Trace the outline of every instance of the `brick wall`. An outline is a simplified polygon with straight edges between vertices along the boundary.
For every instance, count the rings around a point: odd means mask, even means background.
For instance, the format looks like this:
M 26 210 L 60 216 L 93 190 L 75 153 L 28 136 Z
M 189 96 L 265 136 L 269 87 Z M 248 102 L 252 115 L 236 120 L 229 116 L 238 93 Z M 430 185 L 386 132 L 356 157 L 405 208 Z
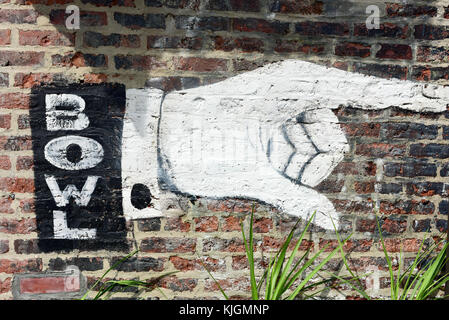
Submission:
M 373 1 L 369 2 L 261 0 L 238 1 L 194 0 L 54 0 L 0 0 L 0 299 L 13 299 L 13 276 L 20 274 L 48 274 L 76 264 L 89 286 L 120 258 L 129 252 L 102 250 L 80 250 L 46 253 L 40 252 L 37 241 L 36 219 L 33 206 L 34 182 L 29 107 L 31 87 L 44 83 L 123 83 L 127 88 L 158 87 L 167 91 L 209 84 L 272 62 L 290 58 L 310 61 L 341 69 L 385 78 L 446 83 L 448 78 L 449 3 L 444 1 L 400 2 Z M 391 108 L 381 111 L 363 111 L 342 107 L 335 110 L 352 148 L 343 161 L 317 189 L 328 196 L 344 217 L 343 232 L 356 232 L 346 247 L 352 266 L 361 272 L 373 266 L 386 269 L 373 213 L 382 212 L 381 228 L 385 235 L 388 251 L 397 253 L 402 242 L 406 251 L 404 259 L 413 257 L 428 230 L 436 237 L 443 237 L 447 229 L 448 195 L 445 179 L 449 174 L 446 160 L 449 156 L 449 114 L 420 114 Z M 128 239 L 131 246 L 141 250 L 137 257 L 121 266 L 117 278 L 138 278 L 145 280 L 168 271 L 182 271 L 160 282 L 163 291 L 169 298 L 220 298 L 220 293 L 199 262 L 202 258 L 232 297 L 248 297 L 248 273 L 239 225 L 240 219 L 248 219 L 252 202 L 240 199 L 218 200 L 185 198 L 180 205 L 185 214 L 175 218 L 157 218 L 128 222 Z M 266 205 L 258 204 L 256 216 L 257 251 L 266 253 L 276 248 L 295 220 Z M 311 247 L 316 251 L 334 238 L 333 233 L 315 227 L 301 250 Z M 75 3 L 81 10 L 81 29 L 73 31 L 65 28 L 65 7 Z M 380 29 L 368 30 L 365 25 L 367 5 L 376 4 L 380 9 Z M 142 296 L 163 298 L 158 290 Z M 357 294 L 346 290 L 344 296 L 350 297 Z M 132 298 L 132 292 L 116 294 Z M 36 294 L 46 291 L 37 285 Z M 339 268 L 337 261 L 328 268 Z

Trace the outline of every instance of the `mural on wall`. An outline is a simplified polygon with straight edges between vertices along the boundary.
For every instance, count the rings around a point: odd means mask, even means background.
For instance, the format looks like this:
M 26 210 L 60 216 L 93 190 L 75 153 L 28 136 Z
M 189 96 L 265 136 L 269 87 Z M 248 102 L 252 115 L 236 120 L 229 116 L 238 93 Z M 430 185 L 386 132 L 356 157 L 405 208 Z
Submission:
M 103 85 L 36 89 L 36 109 L 32 113 L 33 143 L 36 165 L 37 207 L 41 239 L 78 241 L 123 236 L 122 218 L 133 219 L 163 216 L 176 195 L 183 195 L 216 198 L 247 198 L 270 204 L 290 215 L 306 218 L 316 211 L 315 224 L 329 230 L 338 225 L 339 216 L 331 202 L 313 188 L 327 177 L 343 158 L 349 147 L 345 136 L 332 109 L 344 106 L 365 109 L 381 109 L 394 106 L 419 112 L 445 112 L 449 94 L 449 89 L 441 86 L 361 75 L 297 60 L 287 60 L 263 67 L 208 86 L 168 93 L 155 89 L 126 89 L 126 113 L 124 88 L 112 85 Z M 73 216 L 86 216 L 82 220 Z
M 35 200 L 37 224 L 39 235 L 39 245 L 42 250 L 82 248 L 123 248 L 126 232 L 122 206 L 121 185 L 121 141 L 126 95 L 124 85 L 101 84 L 103 85 L 76 85 L 61 87 L 51 86 L 34 89 L 32 94 L 31 121 L 35 170 Z

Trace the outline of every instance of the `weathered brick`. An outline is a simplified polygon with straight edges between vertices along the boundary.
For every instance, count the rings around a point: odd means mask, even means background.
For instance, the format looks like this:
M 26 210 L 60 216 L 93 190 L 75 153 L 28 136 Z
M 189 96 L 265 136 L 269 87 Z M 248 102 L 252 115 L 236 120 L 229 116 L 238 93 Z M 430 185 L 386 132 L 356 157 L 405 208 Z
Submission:
M 448 229 L 448 223 L 446 219 L 437 219 L 435 225 L 436 228 L 439 232 L 444 233 L 442 232 L 446 233 Z
M 9 252 L 9 240 L 0 240 L 0 254 L 3 254 Z
M 412 58 L 412 50 L 410 46 L 409 45 L 395 44 L 381 44 L 381 48 L 377 51 L 376 56 L 377 58 L 384 59 L 402 59 L 411 60 Z
M 286 35 L 289 31 L 289 23 L 277 21 L 269 21 L 262 19 L 250 18 L 242 19 L 234 18 L 232 21 L 232 26 L 234 31 L 245 32 L 257 32 L 271 34 L 277 34 Z
M 308 21 L 306 22 L 295 23 L 295 32 L 302 35 L 311 36 L 344 36 L 349 35 L 349 26 L 347 23 L 317 22 Z
M 84 82 L 87 83 L 94 83 L 98 84 L 99 83 L 103 83 L 108 81 L 108 77 L 106 74 L 102 73 L 89 73 L 84 75 Z
M 35 210 L 34 199 L 23 199 L 25 200 L 20 200 L 19 207 L 21 209 L 22 213 L 34 213 Z
M 11 43 L 11 30 L 6 29 L 4 30 L 0 30 L 0 44 L 1 46 L 10 45 Z
M 0 87 L 8 87 L 9 85 L 9 77 L 8 73 L 0 73 Z
M 11 168 L 11 163 L 10 159 L 8 155 L 0 155 L 0 169 L 3 170 L 10 170 Z
M 205 283 L 205 290 L 208 291 L 219 291 L 219 288 L 223 288 L 221 289 L 225 291 L 230 291 L 230 290 L 234 291 L 251 292 L 251 288 L 250 284 L 249 279 L 244 277 L 239 277 L 241 278 L 229 278 L 221 280 L 218 280 L 218 283 L 215 281 L 211 279 L 207 279 Z M 248 298 L 244 298 L 242 299 L 247 300 Z
M 172 276 L 170 277 L 166 277 L 162 278 L 160 282 L 159 281 L 161 287 L 177 292 L 191 291 L 197 286 L 198 282 L 198 280 L 189 278 L 190 279 L 183 279 Z
M 371 54 L 371 46 L 367 44 L 350 42 L 346 42 L 344 43 L 339 43 L 339 44 L 335 46 L 335 55 L 340 56 L 354 56 L 364 58 L 369 57 Z
M 80 10 L 80 26 L 103 26 L 107 25 L 107 16 L 106 12 L 90 11 L 86 11 Z M 63 10 L 57 9 L 59 10 L 52 10 L 49 15 L 50 22 L 55 25 L 65 25 L 66 20 L 71 13 L 67 13 Z
M 30 9 L 9 9 L 3 8 L 0 12 L 0 23 L 24 24 L 36 24 L 39 15 L 37 11 Z
M 50 46 L 75 46 L 75 33 L 61 32 L 54 31 L 50 30 L 43 31 L 39 30 L 19 30 L 19 45 Z
M 383 38 L 381 37 L 389 38 L 393 38 L 404 39 L 408 37 L 409 29 L 408 25 L 398 25 L 390 23 L 381 23 L 378 28 L 372 29 L 368 29 L 365 23 L 358 23 L 354 25 L 354 30 L 353 32 L 354 36 L 366 37 L 373 38 Z
M 311 44 L 313 43 L 308 44 L 303 41 L 297 40 L 290 40 L 276 39 L 276 45 L 274 49 L 276 52 L 283 53 L 300 52 L 305 54 L 309 54 L 318 55 L 326 52 L 326 44 Z
M 93 258 L 83 257 L 74 257 L 64 259 L 59 257 L 50 259 L 48 265 L 51 270 L 57 271 L 61 271 L 65 270 L 68 265 L 74 265 L 78 267 L 80 271 L 95 271 L 103 269 L 103 259 L 98 257 Z
M 54 82 L 56 76 L 55 74 L 47 73 L 16 73 L 15 77 L 14 78 L 14 86 L 24 88 L 31 88 L 37 85 L 40 85 L 46 83 L 48 84 Z
M 224 218 L 223 219 L 221 230 L 225 232 L 240 231 L 241 229 L 241 224 L 240 226 L 241 220 L 242 219 L 236 216 L 229 216 Z
M 84 4 L 90 4 L 94 5 L 98 7 L 107 7 L 118 6 L 131 7 L 135 7 L 135 1 L 133 0 L 82 0 L 80 1 Z
M 189 9 L 197 11 L 200 7 L 200 0 L 145 0 L 145 5 L 149 7 L 164 7 L 176 9 Z
M 145 272 L 152 271 L 159 272 L 164 270 L 165 263 L 166 259 L 164 258 L 142 257 L 132 257 L 127 260 L 121 263 L 113 269 L 120 271 L 127 272 Z M 110 264 L 111 265 L 116 264 L 122 258 L 112 258 Z
M 197 77 L 155 77 L 147 80 L 144 87 L 148 87 L 160 89 L 166 92 L 169 92 L 175 90 L 183 90 L 198 87 L 201 85 L 201 79 Z
M 375 76 L 388 79 L 395 78 L 403 80 L 407 79 L 408 68 L 403 66 L 395 65 L 371 64 L 367 64 L 357 62 L 353 64 L 354 70 L 356 72 L 368 75 Z
M 146 252 L 157 252 L 161 253 L 172 252 L 194 252 L 196 248 L 196 240 L 191 238 L 170 238 L 152 237 L 150 238 L 142 239 L 140 247 L 141 251 Z
M 165 16 L 161 14 L 144 14 L 141 15 L 137 14 L 131 14 L 115 12 L 114 15 L 114 20 L 119 24 L 130 29 L 137 30 L 142 28 L 159 29 L 165 29 Z
M 202 72 L 223 71 L 227 71 L 227 60 L 218 58 L 210 58 L 188 57 L 173 57 L 174 66 L 176 70 L 191 71 Z
M 387 16 L 392 17 L 415 17 L 424 15 L 430 17 L 435 17 L 437 14 L 437 7 L 425 5 L 402 4 L 394 3 L 387 3 L 385 9 Z
M 256 12 L 260 11 L 261 7 L 260 0 L 249 0 L 245 1 L 237 0 L 224 1 L 218 0 L 210 0 L 206 2 L 206 7 L 208 10 L 227 11 L 241 11 Z
M 153 56 L 129 55 L 117 55 L 114 57 L 114 61 L 116 69 L 123 69 L 127 70 L 131 69 L 136 70 L 152 70 L 164 67 L 166 66 L 166 63 L 162 61 L 157 57 Z
M 384 174 L 389 177 L 399 176 L 406 177 L 411 177 L 424 176 L 435 177 L 437 174 L 437 167 L 435 164 L 418 162 L 412 161 L 414 162 L 402 163 L 393 163 L 389 162 L 384 164 Z
M 186 271 L 199 270 L 204 271 L 205 267 L 210 272 L 225 271 L 226 267 L 225 259 L 216 259 L 211 257 L 207 257 L 192 259 L 184 258 L 177 256 L 171 256 L 169 259 L 175 268 L 176 269 L 184 272 Z
M 370 122 L 368 123 L 341 123 L 340 125 L 346 135 L 352 136 L 369 137 L 379 137 L 379 136 L 381 125 L 380 123 Z
M 108 59 L 106 55 L 102 54 L 92 54 L 77 52 L 70 52 L 65 54 L 56 54 L 51 56 L 52 60 L 52 65 L 60 67 L 99 67 L 97 68 L 107 67 L 108 63 Z
M 161 219 L 159 218 L 152 218 L 150 219 L 146 219 L 138 220 L 138 227 L 139 231 L 147 232 L 156 231 L 160 231 L 161 227 Z
M 414 232 L 429 232 L 431 228 L 431 219 L 424 219 L 420 220 L 413 220 L 412 224 L 412 228 Z
M 410 156 L 422 158 L 426 157 L 433 158 L 441 159 L 445 159 L 449 157 L 449 145 L 438 144 L 436 143 L 424 144 L 420 143 L 422 144 L 414 144 L 410 145 Z
M 10 219 L 1 219 L 0 222 L 0 233 L 17 234 L 28 234 L 36 231 L 36 219 L 32 218 L 27 218 L 25 219 L 16 220 Z
M 23 260 L 13 259 L 0 259 L 0 273 L 6 273 L 10 274 L 28 272 L 37 272 L 42 271 L 42 258 L 31 258 Z
M 167 218 L 166 220 L 166 224 L 163 230 L 170 231 L 189 232 L 191 227 L 191 223 L 187 221 L 184 221 L 180 218 Z
M 29 170 L 33 168 L 33 157 L 29 156 L 19 156 L 17 157 L 16 166 L 16 170 Z
M 343 250 L 346 252 L 368 252 L 371 248 L 373 244 L 373 240 L 371 239 L 358 239 L 354 240 L 347 240 L 343 246 Z M 339 242 L 336 240 L 327 239 L 323 239 L 321 238 L 319 242 L 319 248 L 321 249 L 325 248 L 324 252 L 329 252 L 335 249 L 339 246 Z
M 83 45 L 86 47 L 90 47 L 97 48 L 103 46 L 123 47 L 132 48 L 140 48 L 140 37 L 137 35 L 127 35 L 114 33 L 106 35 L 100 33 L 88 31 L 83 34 Z
M 223 17 L 202 17 L 180 16 L 175 16 L 175 25 L 177 29 L 189 30 L 202 31 L 228 31 L 230 28 L 230 19 Z
M 406 239 L 385 239 L 384 242 L 385 248 L 387 252 L 418 252 L 421 245 L 422 240 L 413 238 L 408 238 Z M 381 245 L 377 247 L 379 251 L 383 251 L 383 247 Z
M 378 183 L 379 193 L 384 194 L 394 194 L 401 193 L 403 188 L 401 184 L 393 183 L 380 183 L 379 185 Z
M 0 93 L 0 108 L 11 109 L 28 109 L 29 107 L 30 101 L 30 97 L 28 94 L 13 92 L 9 93 Z
M 196 218 L 194 219 L 195 223 L 195 231 L 198 232 L 211 232 L 218 231 L 218 217 L 214 216 L 209 216 L 207 217 L 202 217 Z
M 3 191 L 19 193 L 34 193 L 34 181 L 33 179 L 25 178 L 18 178 L 2 177 L 4 178 L 0 178 L 0 190 Z
M 417 25 L 413 28 L 415 29 L 414 36 L 416 39 L 431 40 L 441 40 L 449 37 L 449 27 L 445 26 L 425 25 Z
M 14 251 L 18 254 L 37 254 L 41 252 L 39 248 L 39 241 L 36 239 L 25 239 L 27 240 L 21 239 L 18 239 L 14 240 Z
M 449 62 L 449 53 L 446 47 L 424 46 L 419 46 L 417 49 L 417 53 L 416 60 L 420 62 L 430 62 L 435 63 L 439 62 L 441 63 L 445 63 Z
M 272 12 L 292 14 L 311 15 L 319 15 L 323 13 L 323 1 L 313 0 L 300 1 L 290 0 L 275 0 L 271 2 L 270 9 Z
M 201 37 L 175 37 L 159 36 L 153 35 L 147 37 L 147 49 L 183 49 L 198 50 L 202 48 L 203 40 Z
M 439 211 L 437 211 L 441 214 L 448 215 L 449 211 L 449 202 L 448 200 L 444 200 L 439 203 Z
M 9 129 L 11 126 L 11 114 L 1 114 L 0 117 L 0 128 L 3 129 Z
M 395 157 L 404 155 L 406 151 L 406 146 L 397 144 L 379 143 L 368 143 L 364 144 L 357 144 L 355 152 L 357 155 L 362 155 L 370 157 L 380 158 L 387 157 Z
M 207 252 L 211 251 L 218 252 L 216 251 L 225 252 L 243 252 L 245 251 L 243 242 L 240 238 L 224 239 L 216 237 L 212 237 L 214 238 L 210 238 L 203 240 L 203 252 Z
M 213 38 L 214 44 L 214 49 L 219 50 L 228 51 L 239 50 L 243 52 L 264 52 L 264 42 L 259 39 L 243 37 L 245 38 L 225 38 L 218 36 Z
M 406 190 L 407 194 L 411 195 L 424 196 L 429 196 L 438 195 L 447 197 L 448 195 L 448 191 L 446 186 L 444 183 L 436 182 L 417 182 L 415 183 L 407 183 L 406 188 Z
M 36 67 L 43 66 L 44 62 L 44 52 L 40 52 L 28 51 L 24 52 L 6 51 L 0 51 L 0 66 L 23 66 Z
M 340 193 L 344 185 L 344 180 L 342 179 L 328 178 L 316 186 L 315 189 L 323 193 Z
M 431 214 L 434 212 L 435 208 L 434 204 L 427 200 L 419 200 L 421 201 L 413 200 L 397 200 L 393 202 L 388 201 L 384 200 L 380 202 L 380 206 L 379 211 L 383 214 L 415 214 L 422 215 Z

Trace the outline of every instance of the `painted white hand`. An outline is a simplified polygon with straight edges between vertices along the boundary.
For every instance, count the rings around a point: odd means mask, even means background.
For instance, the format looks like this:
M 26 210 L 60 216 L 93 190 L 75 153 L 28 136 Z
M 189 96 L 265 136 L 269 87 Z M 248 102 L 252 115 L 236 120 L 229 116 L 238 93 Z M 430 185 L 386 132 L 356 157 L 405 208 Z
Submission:
M 332 110 L 341 106 L 348 106 L 365 109 L 379 109 L 395 106 L 415 111 L 438 112 L 444 111 L 449 100 L 449 88 L 406 81 L 381 79 L 347 72 L 301 61 L 288 60 L 261 68 L 212 85 L 170 93 L 163 98 L 161 92 L 156 90 L 141 91 L 137 90 L 128 91 L 128 120 L 125 124 L 122 159 L 125 213 L 130 217 L 158 215 L 162 209 L 163 189 L 189 195 L 218 198 L 239 197 L 259 200 L 275 206 L 289 214 L 306 218 L 317 210 L 316 224 L 327 229 L 333 228 L 331 217 L 338 226 L 338 215 L 330 201 L 312 189 L 327 177 L 343 158 L 348 149 L 347 141 Z M 130 187 L 139 181 L 148 186 L 156 200 L 152 202 L 153 207 L 137 213 L 129 204 Z M 138 163 L 129 158 L 143 153 Z M 135 106 L 137 102 L 143 111 L 138 111 Z

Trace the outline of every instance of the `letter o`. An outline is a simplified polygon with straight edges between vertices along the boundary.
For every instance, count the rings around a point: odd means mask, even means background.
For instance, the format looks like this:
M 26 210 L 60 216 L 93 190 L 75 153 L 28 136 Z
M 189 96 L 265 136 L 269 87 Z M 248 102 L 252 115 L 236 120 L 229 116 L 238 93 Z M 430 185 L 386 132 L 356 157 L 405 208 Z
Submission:
M 69 135 L 64 137 L 56 138 L 48 142 L 45 147 L 44 150 L 45 159 L 57 168 L 68 170 L 81 170 L 94 168 L 97 165 L 103 160 L 104 154 L 104 150 L 100 143 L 93 139 L 85 137 Z M 81 149 L 81 156 L 79 161 L 75 163 L 67 159 L 67 148 L 74 144 L 78 145 Z

